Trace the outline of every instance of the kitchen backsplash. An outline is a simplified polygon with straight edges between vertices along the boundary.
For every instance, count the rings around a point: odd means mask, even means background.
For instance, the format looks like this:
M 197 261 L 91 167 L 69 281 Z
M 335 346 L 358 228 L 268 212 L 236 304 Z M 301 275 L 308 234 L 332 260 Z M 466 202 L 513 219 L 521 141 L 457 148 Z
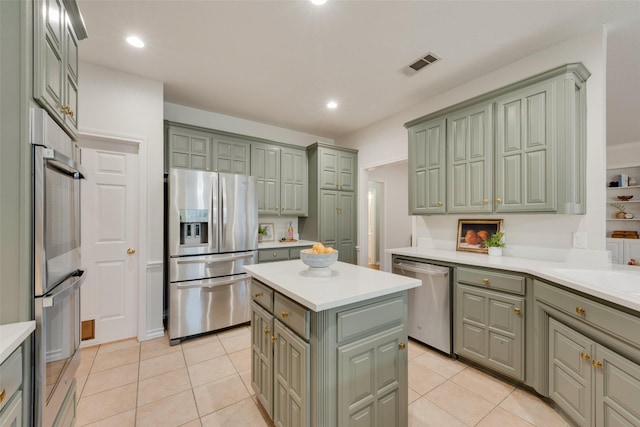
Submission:
M 299 232 L 298 223 L 298 217 L 289 217 L 275 216 L 259 215 L 259 224 L 273 224 L 274 236 L 274 240 L 279 240 L 287 236 L 287 231 L 290 222 L 293 228 L 294 237 L 297 241 Z

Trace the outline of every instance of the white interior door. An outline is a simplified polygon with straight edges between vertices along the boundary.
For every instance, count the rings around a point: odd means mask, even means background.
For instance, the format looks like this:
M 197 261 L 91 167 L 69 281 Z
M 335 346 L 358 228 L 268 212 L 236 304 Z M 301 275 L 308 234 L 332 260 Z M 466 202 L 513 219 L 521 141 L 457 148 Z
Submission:
M 83 264 L 88 270 L 87 278 L 82 288 L 82 301 L 81 312 L 82 320 L 95 320 L 95 340 L 91 340 L 91 344 L 103 343 L 137 336 L 137 298 L 139 261 L 136 252 L 138 236 L 138 154 L 127 147 L 122 151 L 114 151 L 110 144 L 100 144 L 104 147 L 82 148 L 82 164 L 87 173 L 87 180 L 82 182 L 81 192 L 82 220 L 82 250 Z

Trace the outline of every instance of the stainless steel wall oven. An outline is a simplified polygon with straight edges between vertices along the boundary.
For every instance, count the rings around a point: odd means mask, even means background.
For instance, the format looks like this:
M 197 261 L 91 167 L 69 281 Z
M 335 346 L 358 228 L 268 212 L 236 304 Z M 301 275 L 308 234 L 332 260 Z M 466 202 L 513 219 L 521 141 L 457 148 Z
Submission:
M 80 287 L 86 276 L 85 271 L 81 269 L 80 248 L 80 180 L 85 177 L 81 167 L 68 156 L 53 148 L 66 147 L 71 151 L 71 140 L 41 109 L 32 112 L 33 188 L 33 221 L 34 298 L 33 313 L 36 321 L 34 375 L 34 422 L 36 426 L 50 426 L 54 424 L 56 417 L 71 386 L 80 360 Z

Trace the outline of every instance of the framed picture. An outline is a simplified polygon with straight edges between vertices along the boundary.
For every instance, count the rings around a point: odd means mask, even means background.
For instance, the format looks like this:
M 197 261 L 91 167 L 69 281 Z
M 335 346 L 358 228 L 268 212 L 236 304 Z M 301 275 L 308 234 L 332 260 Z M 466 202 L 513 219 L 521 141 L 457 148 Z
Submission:
M 458 229 L 456 250 L 461 251 L 466 251 L 484 253 L 488 253 L 488 249 L 482 244 L 494 234 L 502 230 L 502 219 L 494 220 L 474 220 L 460 219 L 458 222 Z
M 259 232 L 262 236 L 261 242 L 269 241 L 274 241 L 274 224 L 272 223 L 260 223 L 259 226 Z

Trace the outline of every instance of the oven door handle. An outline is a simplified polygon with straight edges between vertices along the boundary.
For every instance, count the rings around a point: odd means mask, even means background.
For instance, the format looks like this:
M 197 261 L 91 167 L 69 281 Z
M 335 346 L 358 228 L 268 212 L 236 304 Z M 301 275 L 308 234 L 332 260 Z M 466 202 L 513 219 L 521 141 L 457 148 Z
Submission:
M 214 264 L 220 262 L 233 261 L 245 258 L 253 257 L 255 253 L 243 253 L 245 254 L 233 255 L 231 256 L 212 259 L 181 259 L 177 261 L 177 264 Z
M 47 307 L 51 307 L 55 305 L 57 300 L 62 299 L 72 293 L 79 289 L 81 285 L 84 281 L 86 279 L 85 270 L 80 269 L 75 272 L 67 279 L 56 287 L 62 289 L 56 292 L 51 295 L 42 297 L 42 306 L 46 308 Z
M 177 289 L 182 289 L 201 288 L 206 291 L 212 291 L 219 287 L 224 286 L 231 285 L 245 280 L 251 277 L 247 274 L 241 274 L 243 275 L 232 276 L 228 278 L 219 279 L 215 279 L 209 280 L 204 283 L 193 284 L 189 284 L 189 282 L 185 282 L 177 285 Z
M 50 163 L 51 166 L 63 173 L 76 179 L 85 179 L 86 174 L 81 166 L 72 159 L 53 149 L 49 148 L 44 148 L 42 152 L 43 158 Z

